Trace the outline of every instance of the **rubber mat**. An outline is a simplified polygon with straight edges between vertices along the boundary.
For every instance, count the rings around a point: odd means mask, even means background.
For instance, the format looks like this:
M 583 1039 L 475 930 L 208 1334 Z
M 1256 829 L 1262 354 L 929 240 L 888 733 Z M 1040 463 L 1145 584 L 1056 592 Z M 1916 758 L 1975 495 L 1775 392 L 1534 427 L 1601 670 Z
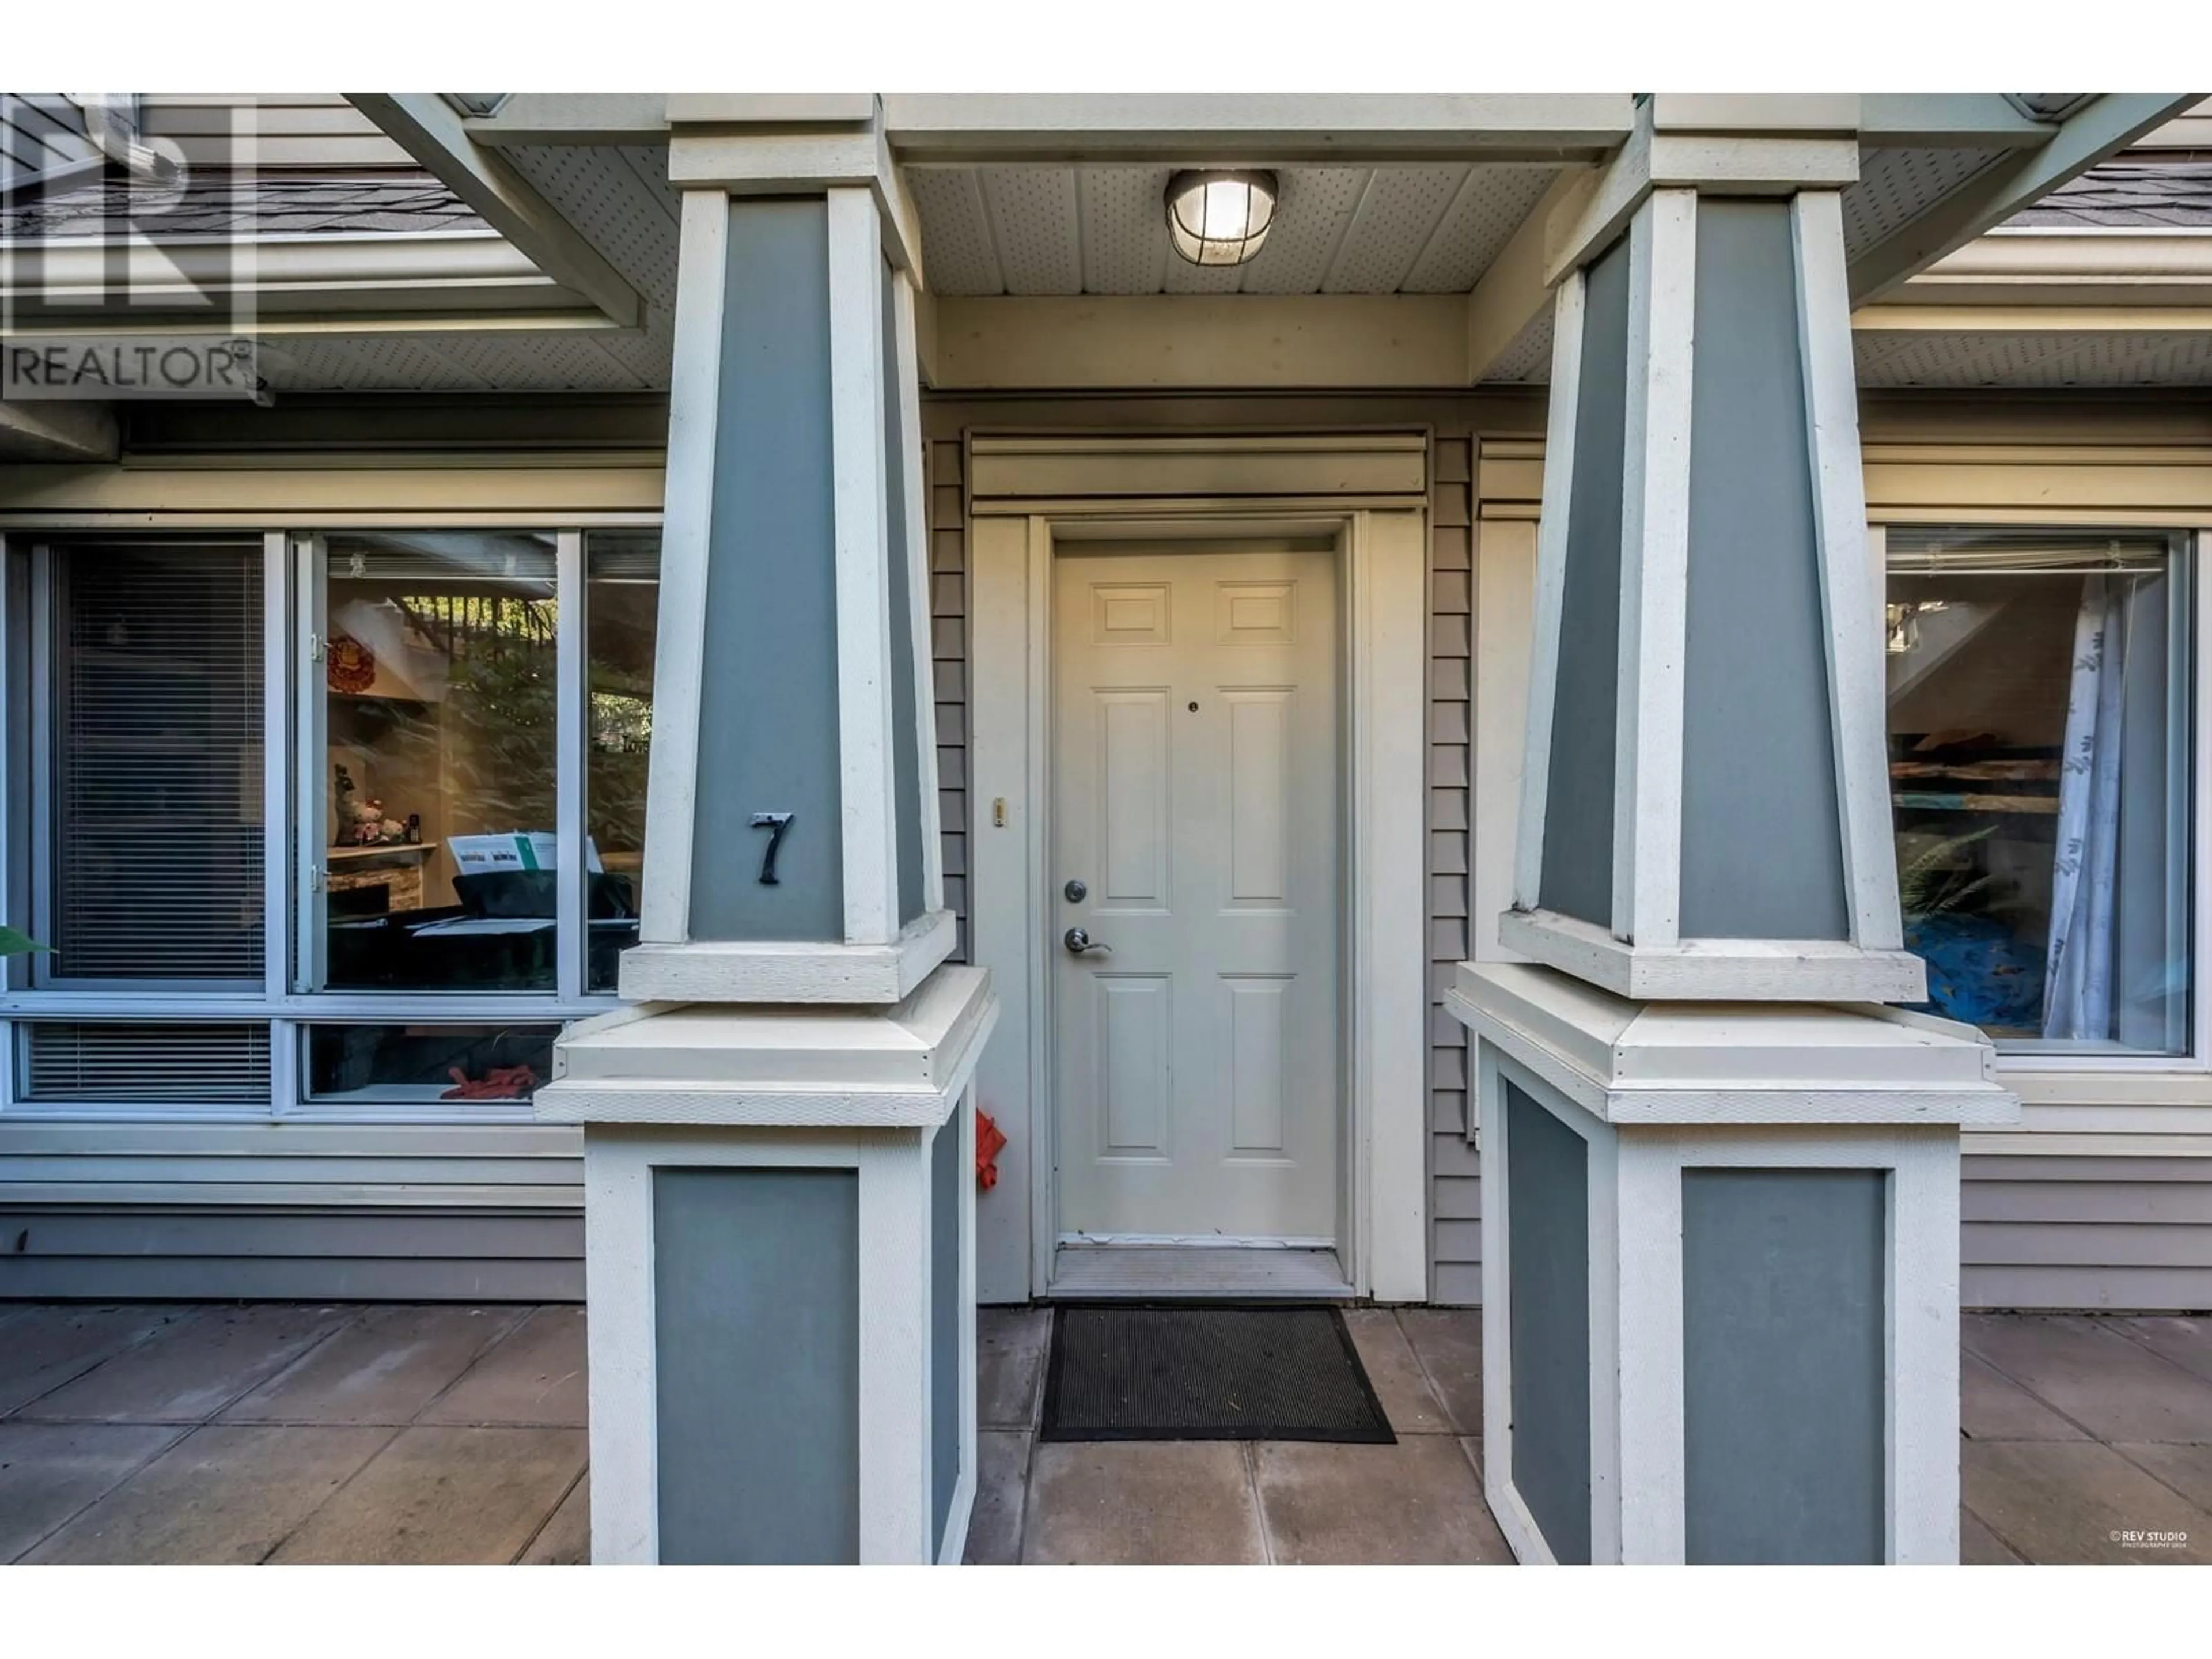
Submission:
M 1041 1438 L 1051 1441 L 1258 1439 L 1393 1443 L 1393 1435 L 1338 1309 L 1330 1305 L 1114 1304 L 1061 1304 L 1055 1310 Z

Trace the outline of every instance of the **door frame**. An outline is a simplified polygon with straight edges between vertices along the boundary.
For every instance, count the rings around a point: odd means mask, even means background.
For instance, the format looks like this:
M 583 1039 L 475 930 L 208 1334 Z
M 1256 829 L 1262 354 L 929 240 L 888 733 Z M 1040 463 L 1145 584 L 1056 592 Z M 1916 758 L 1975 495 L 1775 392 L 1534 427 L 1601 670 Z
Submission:
M 1349 714 L 1340 762 L 1346 779 L 1345 902 L 1340 945 L 1349 1089 L 1340 1171 L 1340 1257 L 1353 1293 L 1392 1301 L 1423 1301 L 1427 1284 L 1428 980 L 1426 862 L 1428 602 L 1425 435 L 1410 437 L 1415 488 L 1333 499 L 1288 494 L 1142 501 L 1037 493 L 972 502 L 969 591 L 969 934 L 970 959 L 994 970 L 1006 1019 L 978 1073 L 982 1097 L 1029 1138 L 1028 1291 L 1034 1297 L 1048 1292 L 1059 1231 L 1050 996 L 1051 563 L 1056 543 L 1329 537 L 1336 545 L 1343 601 L 1341 670 Z M 1249 440 L 1237 453 L 1249 464 L 1278 444 L 1303 479 L 1313 477 L 1314 439 Z M 1095 463 L 1099 439 L 1069 439 L 1070 457 Z M 1022 439 L 1025 465 L 1041 460 L 1039 439 Z M 1347 439 L 1346 449 L 1371 454 L 1374 438 Z

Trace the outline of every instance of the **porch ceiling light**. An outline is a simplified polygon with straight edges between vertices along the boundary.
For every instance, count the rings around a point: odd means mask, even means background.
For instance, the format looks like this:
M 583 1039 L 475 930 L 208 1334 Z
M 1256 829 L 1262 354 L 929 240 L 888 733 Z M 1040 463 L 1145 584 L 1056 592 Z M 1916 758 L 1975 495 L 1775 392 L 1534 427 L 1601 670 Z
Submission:
M 1259 253 L 1272 223 L 1276 204 L 1276 178 L 1272 173 L 1255 171 L 1186 171 L 1174 175 L 1167 187 L 1166 207 L 1171 240 L 1177 254 L 1188 262 L 1204 266 L 1230 266 L 1245 263 Z

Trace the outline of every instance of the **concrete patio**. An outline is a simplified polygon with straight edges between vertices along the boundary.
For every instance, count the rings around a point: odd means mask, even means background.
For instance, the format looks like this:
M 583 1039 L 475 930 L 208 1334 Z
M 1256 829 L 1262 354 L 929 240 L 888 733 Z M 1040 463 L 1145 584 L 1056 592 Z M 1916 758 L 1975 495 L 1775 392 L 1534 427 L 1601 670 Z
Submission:
M 574 1306 L 0 1305 L 0 1560 L 36 1562 L 578 1563 L 588 1555 L 583 1313 Z M 1411 1308 L 1347 1315 L 1367 1369 L 1400 1439 L 1395 1446 L 1258 1443 L 1041 1443 L 1036 1438 L 1049 1316 L 1042 1310 L 986 1310 L 981 1322 L 981 1480 L 969 1547 L 975 1562 L 1504 1562 L 1510 1559 L 1480 1496 L 1479 1314 Z M 2212 1560 L 2212 1319 L 1967 1316 L 1963 1358 L 1964 1559 L 1977 1563 Z

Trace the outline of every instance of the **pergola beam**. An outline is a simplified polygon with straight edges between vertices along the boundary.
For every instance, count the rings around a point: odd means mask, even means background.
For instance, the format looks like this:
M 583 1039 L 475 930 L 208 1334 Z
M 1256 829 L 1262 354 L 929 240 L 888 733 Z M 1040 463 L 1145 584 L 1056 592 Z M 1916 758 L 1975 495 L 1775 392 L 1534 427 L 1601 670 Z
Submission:
M 1859 307 L 1889 295 L 1912 276 L 2187 108 L 2202 94 L 2106 94 L 2055 125 L 2047 143 L 2018 157 L 1997 162 L 1850 262 L 1849 284 L 1852 302 Z
M 1345 165 L 1391 159 L 1594 159 L 1621 143 L 1632 126 L 1633 101 L 1631 94 L 884 94 L 884 130 L 900 161 L 1330 161 Z
M 2053 126 L 2029 117 L 2001 94 L 1867 94 L 1861 98 L 1859 135 L 1865 147 L 1960 149 L 2039 149 L 2052 137 Z
M 476 143 L 496 149 L 537 144 L 621 145 L 659 143 L 667 142 L 666 96 L 655 93 L 575 94 L 515 93 L 492 116 L 467 119 L 465 132 Z
M 118 422 L 112 404 L 94 401 L 0 399 L 0 458 L 11 461 L 112 462 L 119 452 Z
M 475 143 L 471 123 L 434 94 L 362 94 L 347 99 L 555 282 L 588 300 L 619 327 L 641 327 L 646 309 L 643 299 L 586 238 L 543 197 L 505 157 Z

